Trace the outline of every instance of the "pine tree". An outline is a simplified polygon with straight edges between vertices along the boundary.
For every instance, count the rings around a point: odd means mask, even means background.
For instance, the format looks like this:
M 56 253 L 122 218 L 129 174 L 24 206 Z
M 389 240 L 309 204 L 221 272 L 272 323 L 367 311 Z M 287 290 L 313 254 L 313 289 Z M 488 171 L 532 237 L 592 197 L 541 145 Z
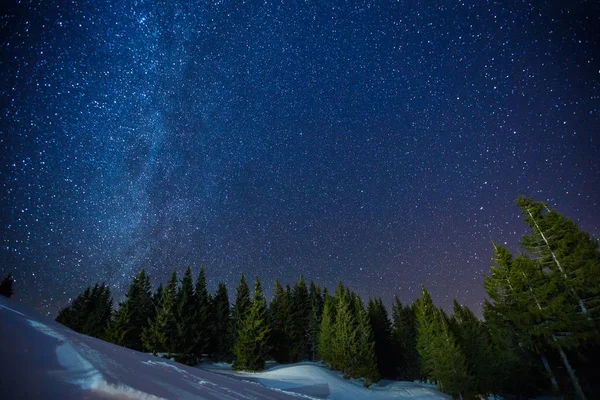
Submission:
M 152 299 L 150 279 L 143 269 L 139 274 L 134 277 L 126 295 L 126 300 L 120 303 L 119 308 L 115 313 L 112 321 L 109 325 L 106 331 L 105 336 L 107 340 L 119 345 L 136 350 L 141 351 L 143 348 L 141 337 L 143 329 L 147 326 L 149 317 L 150 319 L 154 312 L 154 305 Z
M 243 273 L 242 273 L 240 277 L 240 282 L 237 288 L 235 302 L 233 306 L 232 315 L 232 325 L 233 343 L 237 342 L 237 336 L 241 329 L 243 320 L 244 320 L 249 310 L 251 305 L 250 292 Z
M 265 359 L 268 352 L 268 343 L 270 328 L 267 322 L 267 310 L 266 301 L 263 295 L 259 279 L 257 276 L 254 289 L 254 295 L 249 310 L 245 315 L 241 322 L 241 328 L 238 334 L 234 347 L 235 360 L 232 367 L 239 370 L 259 371 L 264 369 L 265 365 Z
M 310 357 L 310 339 L 309 324 L 311 311 L 308 290 L 302 275 L 299 280 L 294 286 L 292 294 L 290 311 L 292 318 L 292 330 L 290 354 L 291 361 L 294 362 L 305 360 Z
M 468 389 L 468 378 L 465 357 L 448 326 L 447 319 L 442 312 L 435 307 L 431 298 L 426 289 L 422 287 L 421 296 L 416 302 L 417 342 L 417 349 L 419 353 L 422 372 L 425 377 L 437 382 L 439 390 L 455 396 L 462 396 Z
M 154 306 L 155 312 L 156 314 L 156 310 L 160 308 L 162 300 L 164 288 L 162 283 L 160 283 L 156 291 L 152 296 L 152 302 Z
M 76 297 L 70 305 L 59 311 L 56 321 L 78 332 L 81 332 L 84 323 L 91 310 L 91 286 L 88 286 Z
M 547 358 L 549 341 L 553 331 L 561 325 L 563 318 L 556 318 L 551 315 L 553 310 L 563 310 L 562 305 L 552 306 L 551 303 L 563 303 L 565 297 L 560 295 L 561 289 L 544 278 L 544 272 L 537 262 L 522 255 L 513 258 L 509 251 L 502 246 L 494 246 L 496 265 L 490 267 L 492 274 L 485 277 L 484 286 L 491 301 L 486 304 L 486 319 L 496 324 L 497 331 L 512 335 L 513 339 L 523 351 L 532 352 L 538 356 L 546 370 L 549 379 L 557 391 L 558 387 L 554 372 Z M 497 344 L 507 339 L 496 338 Z
M 112 312 L 112 300 L 109 287 L 104 283 L 100 284 L 96 283 L 93 288 L 89 286 L 75 299 L 71 305 L 61 310 L 57 316 L 56 321 L 80 333 L 96 337 L 101 337 L 109 323 Z
M 232 342 L 231 323 L 231 313 L 228 295 L 226 287 L 223 282 L 219 282 L 216 293 L 211 304 L 211 312 L 213 324 L 212 327 L 210 345 L 210 353 L 214 361 L 222 361 L 229 360 L 231 355 Z
M 352 375 L 352 371 L 354 352 L 353 344 L 356 340 L 357 324 L 354 312 L 354 306 L 352 303 L 352 295 L 344 288 L 343 284 L 339 281 L 334 298 L 336 306 L 336 316 L 333 331 L 333 337 L 331 349 L 331 364 L 334 368 L 342 371 L 346 380 Z
M 282 363 L 289 362 L 290 358 L 291 326 L 291 314 L 290 310 L 291 304 L 291 296 L 289 288 L 285 291 L 277 279 L 274 285 L 274 296 L 269 308 L 270 321 L 272 329 L 270 337 L 270 342 L 271 354 L 277 362 Z
M 160 307 L 157 311 L 156 317 L 150 321 L 147 327 L 143 330 L 142 337 L 144 348 L 155 353 L 165 353 L 172 354 L 176 353 L 178 349 L 177 320 L 176 321 L 178 299 L 177 292 L 177 276 L 174 270 L 170 279 L 164 288 Z
M 454 312 L 451 325 L 455 336 L 465 357 L 471 377 L 468 390 L 469 393 L 483 395 L 486 397 L 493 393 L 495 376 L 493 375 L 490 367 L 495 361 L 491 351 L 491 341 L 488 333 L 482 321 L 479 320 L 467 306 L 462 306 L 454 299 L 453 304 Z
M 319 336 L 323 307 L 323 299 L 321 293 L 320 287 L 316 285 L 312 280 L 310 286 L 309 298 L 310 300 L 310 315 L 308 331 L 309 329 L 309 337 L 310 359 L 314 361 L 318 356 L 318 348 Z
M 12 274 L 8 274 L 0 283 L 0 295 L 10 298 L 14 293 L 14 280 L 12 276 Z
M 96 284 L 92 289 L 90 299 L 91 304 L 89 313 L 86 317 L 82 329 L 81 333 L 98 338 L 102 336 L 110 320 L 112 313 L 113 300 L 112 300 L 109 286 L 104 283 L 100 284 Z
M 392 310 L 393 318 L 393 323 L 392 340 L 394 344 L 393 348 L 396 356 L 396 371 L 401 380 L 412 381 L 420 378 L 420 374 L 419 355 L 417 351 L 417 335 L 416 328 L 415 311 L 414 307 L 408 306 L 403 306 L 399 299 L 395 297 Z
M 600 252 L 598 246 L 598 240 L 591 238 L 588 233 L 580 231 L 576 223 L 557 212 L 548 208 L 546 204 L 522 196 L 517 199 L 517 204 L 521 209 L 525 221 L 530 229 L 530 235 L 523 236 L 521 244 L 525 249 L 538 258 L 541 264 L 551 272 L 556 280 L 562 280 L 566 293 L 570 300 L 574 302 L 587 323 L 582 325 L 581 329 L 600 329 Z
M 204 267 L 201 266 L 196 282 L 196 286 L 194 292 L 196 313 L 195 331 L 192 335 L 194 336 L 194 352 L 199 359 L 209 349 L 210 343 L 210 339 L 213 335 L 212 331 L 217 323 L 216 318 L 216 314 L 211 313 L 211 306 L 212 300 L 208 291 Z M 224 312 L 224 304 L 220 304 L 221 309 L 220 312 Z M 229 311 L 229 304 L 227 299 L 227 314 Z M 229 320 L 222 315 L 219 317 Z
M 435 352 L 435 343 L 436 335 L 434 323 L 437 311 L 429 294 L 423 286 L 421 288 L 421 296 L 415 302 L 415 310 L 417 334 L 417 348 L 419 355 L 419 364 L 421 368 L 421 375 L 427 378 L 434 379 L 437 374 Z
M 433 323 L 435 332 L 434 341 L 432 348 L 435 366 L 433 378 L 437 381 L 439 389 L 455 397 L 463 398 L 469 391 L 469 379 L 466 362 L 464 355 L 454 336 L 450 330 L 447 321 L 439 310 L 436 310 Z
M 379 381 L 380 377 L 376 360 L 375 345 L 375 340 L 371 326 L 370 317 L 364 307 L 360 297 L 354 296 L 354 308 L 356 312 L 356 316 L 357 322 L 356 327 L 355 340 L 353 344 L 353 359 L 351 367 L 353 378 L 364 377 L 365 381 L 365 386 L 370 386 L 371 384 Z
M 546 330 L 552 330 L 550 346 L 559 353 L 563 364 L 568 372 L 573 387 L 578 397 L 582 399 L 587 398 L 567 355 L 568 349 L 577 350 L 589 343 L 598 346 L 600 342 L 600 253 L 597 240 L 590 237 L 587 233 L 580 231 L 576 223 L 557 212 L 548 208 L 546 204 L 522 196 L 516 201 L 530 229 L 530 235 L 524 236 L 521 245 L 536 257 L 551 282 L 542 289 L 542 294 L 548 286 L 559 288 L 560 298 L 554 298 L 551 305 L 542 308 L 543 313 L 551 309 L 550 325 L 547 318 L 544 322 Z M 565 329 L 555 326 L 557 321 L 561 321 Z
M 194 291 L 192 272 L 188 265 L 184 273 L 178 293 L 176 306 L 176 319 L 177 341 L 175 352 L 180 354 L 177 359 L 185 363 L 195 364 L 201 355 L 196 353 L 198 336 L 197 336 L 199 327 L 198 318 L 199 313 L 197 300 Z
M 368 307 L 368 314 L 375 341 L 375 352 L 379 374 L 385 377 L 391 378 L 395 376 L 394 364 L 393 359 L 393 354 L 390 350 L 391 346 L 391 323 L 386 309 L 381 298 L 377 297 L 369 300 Z
M 333 305 L 333 301 L 332 297 L 325 293 L 324 300 L 324 304 L 319 335 L 319 339 L 318 350 L 320 359 L 332 367 L 333 365 L 333 353 L 332 349 L 333 343 L 335 320 L 335 311 Z

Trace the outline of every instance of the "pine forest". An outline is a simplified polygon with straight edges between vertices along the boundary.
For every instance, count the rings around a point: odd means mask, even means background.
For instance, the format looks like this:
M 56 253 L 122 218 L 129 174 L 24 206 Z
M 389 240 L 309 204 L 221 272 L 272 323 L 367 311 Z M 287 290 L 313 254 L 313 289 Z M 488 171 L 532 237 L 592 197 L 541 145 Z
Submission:
M 452 313 L 437 307 L 426 288 L 421 286 L 420 296 L 411 304 L 403 304 L 396 296 L 389 312 L 381 298 L 362 299 L 341 281 L 332 291 L 302 276 L 292 285 L 275 280 L 270 301 L 265 298 L 263 285 L 257 277 L 252 280 L 242 274 L 234 293 L 220 281 L 214 294 L 209 292 L 204 267 L 194 276 L 189 266 L 180 277 L 174 270 L 169 281 L 153 289 L 150 277 L 143 269 L 132 280 L 124 300 L 115 307 L 108 284 L 100 283 L 88 287 L 56 316 L 57 321 L 81 333 L 97 337 L 134 350 L 149 352 L 192 365 L 204 360 L 232 362 L 235 370 L 262 371 L 267 360 L 290 363 L 308 360 L 321 361 L 347 378 L 360 378 L 367 387 L 383 379 L 432 382 L 441 390 L 455 398 L 468 399 L 493 396 L 516 398 L 550 395 L 592 400 L 600 381 L 596 363 L 600 356 L 600 255 L 598 240 L 581 231 L 573 221 L 542 203 L 521 196 L 516 202 L 528 231 L 515 246 L 516 252 L 496 243 L 489 244 L 493 263 L 483 282 L 487 294 L 481 318 L 455 300 Z

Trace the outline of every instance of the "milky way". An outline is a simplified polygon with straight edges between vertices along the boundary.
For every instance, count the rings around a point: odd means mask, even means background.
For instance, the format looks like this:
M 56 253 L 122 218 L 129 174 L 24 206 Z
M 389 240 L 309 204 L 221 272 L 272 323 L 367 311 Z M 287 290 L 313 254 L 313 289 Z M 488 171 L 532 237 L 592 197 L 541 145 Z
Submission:
M 90 283 L 107 280 L 119 301 L 132 275 L 145 267 L 155 282 L 165 281 L 171 270 L 205 265 L 211 290 L 222 279 L 232 291 L 242 271 L 250 278 L 257 274 L 269 290 L 275 278 L 291 283 L 301 274 L 333 289 L 339 278 L 363 296 L 381 295 L 388 304 L 394 295 L 411 302 L 424 283 L 440 306 L 448 307 L 454 297 L 478 310 L 484 297 L 483 276 L 490 264 L 492 240 L 514 247 L 526 229 L 513 202 L 520 193 L 537 198 L 564 212 L 596 237 L 600 237 L 600 7 L 597 2 L 522 3 L 441 1 L 423 2 L 220 2 L 138 1 L 107 2 L 22 2 L 3 9 L 1 21 L 1 88 L 2 275 L 12 271 L 17 281 L 15 298 L 53 314 Z

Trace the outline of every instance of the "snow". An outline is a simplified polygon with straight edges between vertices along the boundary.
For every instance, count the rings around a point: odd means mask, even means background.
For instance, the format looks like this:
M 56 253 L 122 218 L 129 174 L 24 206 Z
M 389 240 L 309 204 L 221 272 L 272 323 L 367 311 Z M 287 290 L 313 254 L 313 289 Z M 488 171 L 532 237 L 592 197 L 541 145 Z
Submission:
M 98 339 L 79 334 L 17 303 L 0 296 L 0 387 L 3 399 L 29 398 L 50 399 L 131 399 L 146 400 L 169 399 L 298 399 L 295 395 L 268 388 L 262 385 L 183 365 L 158 357 L 116 346 Z
M 234 371 L 222 365 L 204 364 L 197 366 L 200 368 L 235 377 L 244 381 L 254 382 L 284 392 L 296 393 L 299 398 L 340 400 L 377 399 L 381 400 L 396 399 L 430 400 L 441 399 L 450 399 L 451 397 L 441 393 L 432 385 L 413 382 L 390 381 L 384 380 L 368 388 L 364 387 L 359 380 L 345 380 L 338 372 L 329 370 L 320 363 L 303 362 L 294 364 L 279 365 L 262 372 L 253 373 Z
M 268 370 L 258 373 L 233 372 L 229 363 L 203 363 L 197 368 L 187 366 L 162 358 L 124 348 L 77 333 L 19 304 L 0 296 L 0 366 L 0 392 L 4 398 L 111 399 L 136 399 L 141 400 L 174 399 L 341 399 L 345 400 L 364 399 L 401 399 L 430 400 L 451 398 L 440 393 L 431 385 L 409 382 L 383 381 L 366 389 L 359 381 L 344 380 L 338 372 L 331 371 L 318 363 L 302 363 L 283 365 L 267 364 Z

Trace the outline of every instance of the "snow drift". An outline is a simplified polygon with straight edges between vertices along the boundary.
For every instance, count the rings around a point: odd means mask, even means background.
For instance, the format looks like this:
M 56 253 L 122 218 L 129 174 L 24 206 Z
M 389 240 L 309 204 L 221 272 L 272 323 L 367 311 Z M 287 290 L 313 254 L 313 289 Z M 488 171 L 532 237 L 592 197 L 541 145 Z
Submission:
M 364 387 L 361 382 L 345 380 L 340 373 L 330 370 L 318 363 L 305 362 L 296 364 L 280 365 L 259 373 L 251 373 L 232 371 L 230 367 L 222 364 L 208 365 L 202 365 L 201 368 L 235 377 L 244 381 L 253 382 L 282 391 L 295 393 L 300 397 L 323 399 L 344 400 L 376 399 L 378 400 L 399 399 L 426 400 L 443 399 L 451 399 L 451 397 L 441 393 L 432 385 L 410 382 L 404 382 L 384 380 L 368 388 Z

